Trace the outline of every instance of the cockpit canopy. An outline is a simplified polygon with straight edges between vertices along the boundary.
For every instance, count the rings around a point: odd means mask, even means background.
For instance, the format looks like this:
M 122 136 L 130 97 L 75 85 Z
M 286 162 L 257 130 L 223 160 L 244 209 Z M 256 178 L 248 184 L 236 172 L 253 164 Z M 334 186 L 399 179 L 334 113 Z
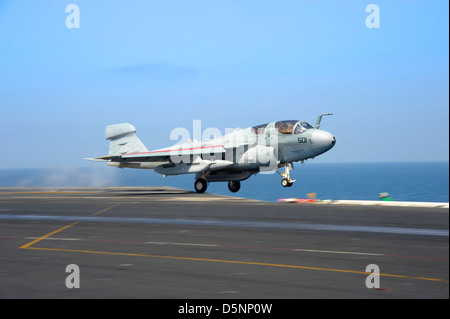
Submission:
M 267 123 L 265 124 L 264 124 L 252 127 L 251 131 L 253 132 L 251 133 L 258 134 L 264 134 L 266 126 L 269 124 Z
M 279 121 L 274 123 L 274 126 L 277 131 L 282 134 L 300 134 L 310 129 L 314 129 L 314 127 L 308 123 L 303 121 L 293 120 L 287 120 L 285 121 Z M 268 123 L 260 125 L 251 128 L 252 133 L 261 135 L 265 133 L 266 127 L 270 124 Z
M 289 120 L 287 121 L 279 121 L 275 123 L 275 127 L 278 132 L 282 134 L 292 134 L 294 127 L 297 123 L 299 121 Z

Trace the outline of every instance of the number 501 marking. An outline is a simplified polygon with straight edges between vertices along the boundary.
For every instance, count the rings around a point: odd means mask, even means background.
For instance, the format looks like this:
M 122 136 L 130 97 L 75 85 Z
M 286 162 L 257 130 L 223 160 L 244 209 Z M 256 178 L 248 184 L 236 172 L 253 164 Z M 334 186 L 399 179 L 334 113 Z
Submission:
M 298 137 L 298 143 L 307 143 L 307 138 L 305 137 Z

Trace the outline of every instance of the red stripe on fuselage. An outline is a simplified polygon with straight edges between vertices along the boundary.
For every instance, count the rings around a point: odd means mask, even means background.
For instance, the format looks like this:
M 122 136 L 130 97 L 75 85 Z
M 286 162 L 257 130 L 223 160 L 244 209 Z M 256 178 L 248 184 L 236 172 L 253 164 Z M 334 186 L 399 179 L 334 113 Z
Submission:
M 147 152 L 136 153 L 124 154 L 121 156 L 132 155 L 137 155 L 148 154 L 164 152 L 179 151 L 193 150 L 198 149 L 213 148 L 220 147 L 224 147 L 221 145 L 217 145 L 215 146 L 208 146 L 191 148 L 181 149 L 176 149 L 162 150 Z

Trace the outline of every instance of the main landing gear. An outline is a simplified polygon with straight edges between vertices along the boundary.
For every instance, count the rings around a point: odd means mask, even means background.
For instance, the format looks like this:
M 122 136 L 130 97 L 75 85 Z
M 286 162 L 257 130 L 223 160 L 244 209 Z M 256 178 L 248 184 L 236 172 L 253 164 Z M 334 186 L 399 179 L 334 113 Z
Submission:
M 234 193 L 239 191 L 240 187 L 240 182 L 238 181 L 229 181 L 228 183 L 228 187 L 230 191 Z
M 284 187 L 291 187 L 295 181 L 290 178 L 290 169 L 293 169 L 293 167 L 291 163 L 285 163 L 284 166 L 285 170 L 284 173 L 280 173 L 277 169 L 277 173 L 282 177 L 281 184 Z
M 197 193 L 203 193 L 206 191 L 207 187 L 207 183 L 206 179 L 202 178 L 197 178 L 194 184 L 194 187 Z M 239 191 L 240 189 L 240 182 L 238 181 L 229 181 L 228 183 L 228 187 L 230 191 L 234 193 Z
M 194 184 L 194 187 L 197 193 L 203 193 L 205 192 L 207 188 L 207 184 L 206 180 L 202 178 L 197 178 Z

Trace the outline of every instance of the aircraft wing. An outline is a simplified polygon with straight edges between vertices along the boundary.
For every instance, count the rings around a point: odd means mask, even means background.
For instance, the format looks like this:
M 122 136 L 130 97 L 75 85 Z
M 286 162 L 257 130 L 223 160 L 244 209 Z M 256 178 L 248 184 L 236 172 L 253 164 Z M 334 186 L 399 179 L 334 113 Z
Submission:
M 170 149 L 164 149 L 146 152 L 133 153 L 118 155 L 106 156 L 95 159 L 97 160 L 101 160 L 117 162 L 127 161 L 132 162 L 159 162 L 170 161 L 172 156 L 187 156 L 191 155 L 214 154 L 219 154 L 225 152 L 225 148 L 221 145 L 213 145 L 211 146 L 185 147 L 174 148 Z

